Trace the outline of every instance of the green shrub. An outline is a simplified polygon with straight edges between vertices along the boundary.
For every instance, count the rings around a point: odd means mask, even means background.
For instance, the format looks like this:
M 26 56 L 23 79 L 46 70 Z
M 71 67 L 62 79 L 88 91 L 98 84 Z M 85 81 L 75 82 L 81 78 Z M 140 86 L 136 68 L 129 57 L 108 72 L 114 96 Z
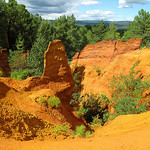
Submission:
M 77 100 L 79 104 L 76 108 L 75 106 L 75 110 L 79 111 L 77 113 L 78 118 L 83 116 L 88 123 L 92 122 L 93 121 L 93 117 L 99 114 L 99 115 L 103 121 L 103 123 L 107 120 L 106 113 L 108 113 L 108 108 L 107 106 L 109 102 L 109 100 L 106 95 L 103 94 L 99 95 L 101 94 L 86 93 L 83 97 L 79 97 L 81 98 L 75 100 L 75 102 L 73 101 L 71 102 L 78 103 L 76 102 Z
M 11 73 L 10 79 L 11 78 L 15 80 L 21 81 L 26 79 L 31 76 L 30 71 L 29 69 L 17 69 L 19 70 L 15 70 L 12 72 Z
M 74 131 L 72 131 L 72 135 L 76 137 L 86 137 L 90 135 L 92 133 L 90 131 L 86 131 L 86 127 L 83 125 L 79 126 L 76 126 L 76 130 Z
M 58 133 L 59 134 L 63 132 L 64 133 L 68 133 L 69 131 L 69 126 L 67 125 L 59 125 L 53 128 L 53 132 Z
M 48 106 L 49 104 L 53 109 L 53 107 L 58 108 L 60 107 L 60 103 L 61 103 L 60 99 L 57 97 L 51 97 L 47 99 Z
M 42 105 L 47 106 L 47 102 L 45 97 L 40 97 L 40 101 Z
M 0 72 L 0 77 L 4 76 L 3 75 L 3 72 L 1 70 Z
M 123 76 L 125 75 L 120 74 L 120 76 L 113 76 L 110 83 L 110 91 L 112 95 L 112 98 L 110 99 L 115 111 L 115 116 L 121 115 L 132 114 L 138 114 L 144 112 L 146 112 L 147 107 L 147 103 L 144 99 L 148 97 L 143 97 L 144 92 L 150 89 L 150 82 L 142 80 L 139 75 L 140 71 L 134 71 L 135 67 L 141 62 L 137 61 L 130 70 L 129 75 Z
M 95 130 L 96 129 L 104 124 L 103 123 L 102 117 L 101 119 L 98 113 L 96 116 L 92 117 L 93 121 L 91 122 L 90 123 L 90 127 Z
M 23 53 L 23 51 L 16 50 L 16 51 L 9 50 L 9 55 L 8 59 L 9 65 L 11 69 L 11 71 L 17 70 L 20 69 L 25 69 L 27 66 L 26 58 Z
M 98 76 L 102 75 L 101 74 L 101 68 L 100 70 L 98 66 L 94 66 L 95 71 L 98 73 Z

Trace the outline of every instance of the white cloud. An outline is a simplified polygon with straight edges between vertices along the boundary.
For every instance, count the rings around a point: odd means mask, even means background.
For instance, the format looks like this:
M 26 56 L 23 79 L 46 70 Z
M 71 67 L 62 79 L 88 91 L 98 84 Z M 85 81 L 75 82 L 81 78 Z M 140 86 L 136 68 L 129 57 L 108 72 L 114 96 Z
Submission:
M 150 0 L 123 0 L 119 0 L 119 4 L 118 8 L 125 8 L 132 7 L 133 4 L 145 4 L 149 1 L 150 1 Z
M 91 5 L 100 4 L 100 2 L 93 0 L 88 0 L 87 2 L 87 0 L 80 3 L 83 5 Z
M 129 21 L 133 21 L 135 19 L 132 17 L 130 17 L 126 20 Z
M 76 19 L 85 20 L 109 20 L 113 17 L 114 13 L 111 11 L 94 10 L 90 10 L 85 12 L 81 12 L 77 11 L 77 7 L 81 5 L 90 5 L 88 6 L 95 5 L 103 3 L 98 0 L 18 0 L 16 1 L 20 4 L 24 4 L 29 11 L 30 13 L 35 14 L 37 13 L 42 16 L 42 18 L 46 19 L 50 19 L 52 20 L 57 18 L 63 15 L 67 15 L 68 16 L 74 14 L 76 18 Z
M 30 13 L 35 14 L 37 13 L 43 17 L 41 18 L 48 19 L 54 19 L 59 17 L 63 15 L 79 14 L 77 13 L 80 13 L 76 10 L 78 6 L 83 5 L 96 5 L 102 3 L 97 0 L 18 0 L 16 1 L 20 4 L 24 4 L 29 11 Z M 8 0 L 5 1 L 8 2 Z
M 114 13 L 115 12 L 109 11 L 95 10 L 89 10 L 91 11 L 86 11 L 86 14 L 81 15 L 77 16 L 77 19 L 82 20 L 108 20 L 113 17 Z

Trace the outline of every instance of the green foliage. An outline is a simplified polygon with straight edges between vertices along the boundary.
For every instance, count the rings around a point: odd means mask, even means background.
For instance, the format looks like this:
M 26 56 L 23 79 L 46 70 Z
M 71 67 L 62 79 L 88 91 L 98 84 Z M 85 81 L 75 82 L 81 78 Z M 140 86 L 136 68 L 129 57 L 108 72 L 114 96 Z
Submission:
M 70 104 L 73 105 L 79 104 L 82 100 L 81 96 L 80 87 L 81 85 L 80 84 L 82 76 L 80 71 L 76 71 L 78 72 L 74 72 L 73 78 L 75 83 L 75 91 L 72 95 L 73 99 L 71 99 Z M 74 106 L 74 110 L 77 110 L 79 108 L 75 107 Z M 77 67 L 76 65 L 75 67 Z
M 26 79 L 31 76 L 30 71 L 29 69 L 16 69 L 18 70 L 13 70 L 15 71 L 11 72 L 11 76 L 9 77 L 15 80 L 21 81 Z
M 102 124 L 105 122 L 106 122 L 107 118 L 108 118 L 107 113 L 108 113 L 108 109 L 107 105 L 109 104 L 109 100 L 106 95 L 102 94 L 101 95 L 97 95 L 92 93 L 87 93 L 83 96 L 81 98 L 81 93 L 77 92 L 79 93 L 75 93 L 73 94 L 73 98 L 70 103 L 70 104 L 75 105 L 73 109 L 77 111 L 77 115 L 79 118 L 83 116 L 86 120 L 89 123 L 93 121 L 93 117 L 97 116 L 99 113 L 99 115 L 101 118 L 103 123 Z M 76 105 L 77 103 L 77 107 Z
M 77 32 L 79 27 L 76 23 L 76 19 L 75 19 L 74 15 L 70 15 L 72 16 L 61 16 L 60 18 L 56 19 L 53 21 L 54 31 L 55 31 L 54 34 L 55 39 L 60 39 L 64 45 L 65 46 L 65 50 L 68 56 L 68 58 L 71 58 L 78 50 L 79 52 L 79 47 L 78 38 L 79 40 L 78 32 Z
M 59 108 L 60 106 L 61 101 L 60 100 L 58 97 L 51 97 L 47 99 L 48 106 L 49 104 L 52 108 L 56 107 L 54 108 Z
M 16 44 L 17 50 L 22 51 L 24 50 L 24 40 L 21 34 L 19 33 L 17 41 L 16 39 Z
M 91 132 L 90 131 L 86 131 L 86 127 L 83 125 L 79 126 L 76 126 L 76 130 L 74 131 L 72 131 L 72 135 L 76 137 L 87 137 L 91 135 Z
M 126 32 L 125 32 L 123 37 L 120 39 L 123 41 L 127 41 L 128 39 L 135 38 L 140 38 L 144 39 L 142 41 L 142 46 L 144 45 L 149 46 L 150 40 L 150 13 L 145 11 L 142 8 L 138 13 L 137 17 L 136 15 L 132 23 L 128 25 L 130 26 L 128 27 Z
M 116 40 L 120 38 L 120 35 L 118 31 L 117 33 L 117 27 L 116 29 L 115 25 L 113 21 L 110 25 L 109 23 L 109 28 L 107 32 L 105 33 L 104 40 Z
M 60 100 L 58 97 L 51 97 L 46 100 L 46 98 L 44 97 L 40 97 L 40 100 L 41 104 L 47 107 L 49 105 L 53 108 L 59 108 L 60 106 L 61 101 Z
M 82 98 L 80 102 L 79 107 L 78 113 L 77 113 L 79 117 L 84 116 L 84 117 L 88 123 L 93 121 L 93 117 L 97 115 L 98 113 L 101 118 L 104 124 L 105 120 L 104 117 L 105 115 L 108 111 L 107 105 L 109 104 L 109 100 L 106 95 L 103 94 L 99 95 L 91 93 L 86 93 Z
M 7 24 L 8 26 L 7 17 L 7 13 L 6 4 L 4 0 L 0 0 L 0 49 L 5 48 L 8 46 L 7 39 L 8 41 L 7 36 Z
M 69 131 L 69 126 L 67 125 L 59 125 L 55 127 L 54 126 L 53 131 L 55 133 L 59 133 L 57 134 L 64 133 L 68 133 Z
M 40 97 L 40 101 L 42 105 L 47 106 L 47 102 L 45 97 Z
M 111 102 L 114 107 L 115 113 L 117 114 L 113 114 L 116 116 L 121 115 L 132 114 L 136 114 L 144 112 L 146 112 L 146 110 L 147 102 L 144 100 L 143 95 L 146 90 L 150 89 L 150 82 L 142 80 L 139 76 L 140 71 L 134 71 L 135 67 L 141 62 L 137 61 L 130 70 L 129 75 L 123 76 L 125 75 L 120 74 L 120 76 L 113 76 L 110 83 L 110 90 L 112 95 Z
M 3 72 L 1 70 L 0 72 L 0 77 L 4 76 L 3 75 Z
M 105 33 L 107 32 L 108 28 L 109 27 L 105 26 L 104 21 L 100 21 L 98 25 L 93 25 L 91 29 L 91 31 L 90 29 L 87 33 L 87 39 L 88 43 L 93 44 L 103 40 L 104 38 Z
M 43 20 L 41 23 L 41 24 L 38 30 L 37 37 L 36 41 L 32 47 L 32 48 L 27 58 L 27 63 L 29 68 L 32 69 L 32 76 L 41 76 L 43 74 L 44 66 L 44 53 L 47 49 L 49 42 L 53 40 L 52 33 L 53 35 L 53 29 L 52 24 L 51 22 L 47 20 Z
M 96 116 L 92 117 L 93 121 L 91 122 L 89 123 L 91 124 L 89 124 L 92 129 L 95 130 L 99 127 L 103 125 L 103 121 L 100 117 L 98 113 Z
M 20 69 L 25 69 L 27 66 L 26 58 L 24 53 L 23 52 L 23 51 L 16 50 L 16 51 L 9 50 L 9 55 L 8 59 L 9 65 L 11 69 L 11 71 L 17 70 Z
M 98 73 L 98 76 L 102 75 L 101 74 L 101 68 L 100 70 L 98 66 L 94 66 L 95 71 Z

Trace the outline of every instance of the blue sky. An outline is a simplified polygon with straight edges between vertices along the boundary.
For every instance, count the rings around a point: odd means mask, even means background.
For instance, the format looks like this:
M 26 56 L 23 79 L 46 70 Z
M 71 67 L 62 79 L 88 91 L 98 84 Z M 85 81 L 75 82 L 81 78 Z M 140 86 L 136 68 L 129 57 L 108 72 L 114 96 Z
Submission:
M 150 11 L 150 0 L 18 0 L 16 1 L 20 4 L 24 4 L 29 11 L 29 12 L 33 14 L 38 13 L 45 19 L 54 19 L 59 17 L 63 15 L 69 15 L 74 14 L 77 20 L 96 20 L 117 21 L 125 21 L 127 20 L 132 21 L 137 14 L 138 16 L 138 11 L 142 9 L 147 10 L 145 11 Z M 7 3 L 8 0 L 6 0 Z

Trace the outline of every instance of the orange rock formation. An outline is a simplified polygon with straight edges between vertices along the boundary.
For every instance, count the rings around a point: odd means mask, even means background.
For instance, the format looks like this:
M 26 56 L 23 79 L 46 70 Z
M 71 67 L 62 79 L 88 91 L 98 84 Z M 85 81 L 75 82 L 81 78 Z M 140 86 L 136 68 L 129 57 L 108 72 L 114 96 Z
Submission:
M 7 54 L 7 49 L 4 49 L 0 50 L 0 71 L 4 72 L 3 73 L 3 77 L 9 77 L 10 75 L 10 73 L 9 73 L 11 70 L 8 63 Z
M 60 40 L 56 40 L 58 41 L 50 42 L 48 49 L 45 53 L 45 69 L 42 77 L 32 77 L 27 79 L 23 81 L 18 81 L 8 78 L 0 78 L 0 103 L 3 104 L 8 105 L 15 108 L 15 109 L 34 114 L 45 121 L 47 121 L 52 124 L 58 125 L 59 124 L 67 124 L 74 129 L 77 125 L 83 124 L 82 120 L 75 117 L 72 113 L 72 108 L 69 104 L 70 99 L 72 96 L 73 91 L 74 93 L 74 81 L 71 74 L 71 70 L 68 64 L 67 60 L 67 56 L 65 52 L 65 48 Z M 46 99 L 53 96 L 56 96 L 60 98 L 61 102 L 61 106 L 60 109 L 52 109 L 50 108 L 45 110 L 45 109 L 40 103 L 40 97 L 45 97 Z
M 130 40 L 124 43 L 119 40 L 116 41 L 118 42 L 112 41 L 102 41 L 96 44 L 87 46 L 82 50 L 80 54 L 76 54 L 71 64 L 72 71 L 76 68 L 84 68 L 84 70 L 82 70 L 84 76 L 83 77 L 81 82 L 82 86 L 82 94 L 86 93 L 87 92 L 100 93 L 104 93 L 109 95 L 108 88 L 108 86 L 113 75 L 120 75 L 121 72 L 124 76 L 128 74 L 130 69 L 137 60 L 141 62 L 140 63 L 136 68 L 136 69 L 141 70 L 141 76 L 148 75 L 150 80 L 150 48 L 144 48 L 140 50 L 141 39 L 130 39 Z M 99 67 L 99 69 L 100 73 L 98 74 L 94 68 L 94 66 Z

